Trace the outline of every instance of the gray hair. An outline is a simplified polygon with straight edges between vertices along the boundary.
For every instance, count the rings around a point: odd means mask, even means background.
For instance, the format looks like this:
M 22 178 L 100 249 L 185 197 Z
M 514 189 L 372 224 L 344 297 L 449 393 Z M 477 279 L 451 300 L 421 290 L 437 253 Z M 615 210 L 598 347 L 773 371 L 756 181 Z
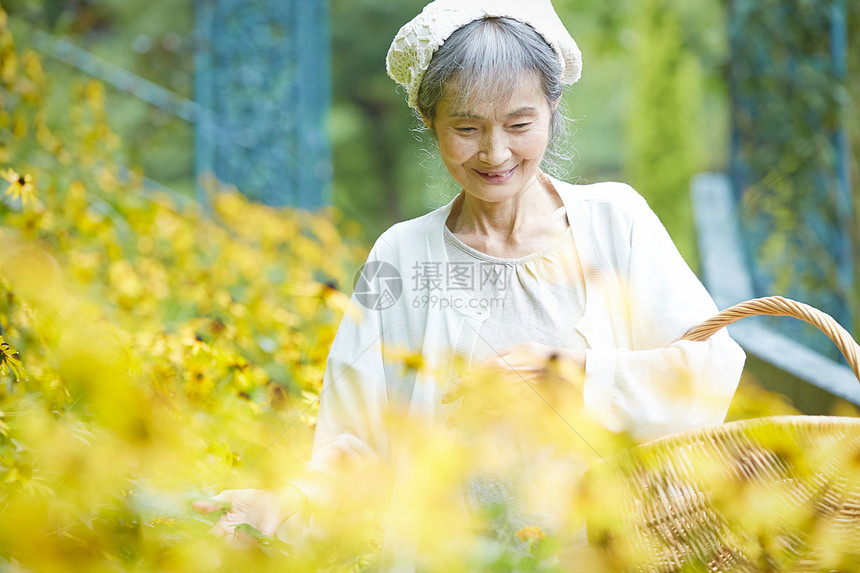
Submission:
M 473 21 L 454 32 L 435 53 L 423 77 L 417 96 L 417 106 L 423 120 L 435 134 L 435 121 L 438 105 L 453 87 L 459 102 L 480 103 L 489 99 L 496 100 L 508 99 L 524 75 L 533 75 L 539 80 L 542 91 L 552 112 L 548 145 L 544 166 L 554 175 L 561 171 L 560 163 L 570 158 L 559 149 L 566 134 L 566 120 L 560 105 L 563 87 L 562 80 L 563 69 L 555 53 L 539 33 L 530 26 L 515 19 L 491 17 Z

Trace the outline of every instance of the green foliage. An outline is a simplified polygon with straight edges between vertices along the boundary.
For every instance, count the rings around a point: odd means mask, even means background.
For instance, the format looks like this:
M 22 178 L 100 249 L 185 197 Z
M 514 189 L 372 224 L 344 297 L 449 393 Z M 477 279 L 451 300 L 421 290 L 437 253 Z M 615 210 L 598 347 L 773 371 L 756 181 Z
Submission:
M 4 0 L 2 5 L 10 13 L 10 25 L 22 47 L 29 48 L 35 30 L 41 29 L 61 38 L 66 37 L 74 44 L 109 62 L 166 88 L 186 98 L 193 99 L 193 11 L 191 3 L 146 3 L 115 1 L 71 2 L 22 0 Z M 161 109 L 113 88 L 105 89 L 105 109 L 120 145 L 117 164 L 128 167 L 134 165 L 142 167 L 149 178 L 189 196 L 194 195 L 193 126 Z M 57 89 L 44 96 L 51 102 L 45 108 L 45 115 L 55 124 L 63 121 L 69 92 L 84 74 L 72 66 L 47 57 L 42 63 Z
M 848 33 L 846 89 L 843 116 L 850 140 L 850 173 L 854 210 L 854 224 L 848 228 L 852 238 L 855 294 L 856 293 L 853 311 L 854 319 L 854 332 L 860 332 L 860 286 L 860 249 L 860 152 L 860 82 L 860 35 L 851 32 L 860 29 L 860 2 L 847 2 L 847 25 Z
M 400 27 L 420 11 L 424 4 L 423 0 L 412 0 L 393 3 L 382 0 L 335 0 L 331 3 L 332 65 L 334 98 L 330 127 L 334 157 L 335 175 L 333 203 L 345 213 L 364 224 L 368 239 L 374 239 L 387 227 L 397 221 L 417 216 L 446 201 L 443 190 L 428 188 L 426 170 L 420 165 L 435 145 L 429 133 L 418 135 L 417 128 L 422 125 L 407 106 L 405 94 L 385 72 L 385 57 L 390 43 Z
M 758 274 L 759 288 L 771 293 L 782 293 L 805 300 L 845 321 L 850 311 L 860 311 L 860 291 L 847 273 L 852 263 L 849 250 L 858 250 L 855 221 L 848 206 L 850 190 L 840 191 L 835 141 L 838 133 L 850 126 L 846 124 L 847 84 L 834 63 L 833 14 L 835 3 L 831 1 L 799 1 L 789 3 L 772 1 L 740 3 L 732 30 L 734 56 L 732 76 L 738 148 L 734 175 L 743 197 L 743 220 Z M 825 343 L 822 352 L 831 351 Z
M 683 45 L 685 36 L 680 12 L 672 0 L 643 0 L 636 9 L 636 28 L 639 35 L 633 69 L 636 78 L 631 112 L 629 117 L 631 154 L 630 165 L 631 182 L 645 197 L 663 221 L 679 249 L 692 266 L 696 266 L 696 241 L 692 221 L 689 188 L 692 176 L 701 169 L 695 137 L 702 101 L 702 76 L 697 59 Z
M 444 202 L 454 192 L 440 162 L 432 159 L 435 144 L 429 134 L 414 131 L 421 126 L 405 104 L 405 95 L 384 72 L 384 56 L 397 29 L 421 10 L 423 0 L 393 3 L 380 0 L 334 1 L 330 4 L 334 101 L 329 123 L 334 159 L 333 204 L 361 224 L 366 237 L 371 240 L 394 222 L 418 215 Z M 635 4 L 629 0 L 613 0 L 609 2 L 556 0 L 555 6 L 584 51 L 586 63 L 585 77 L 566 94 L 567 111 L 576 122 L 567 148 L 577 156 L 566 168 L 570 179 L 588 182 L 612 179 L 629 180 L 624 171 L 628 151 L 624 145 L 631 88 L 627 78 L 635 67 Z M 186 97 L 193 95 L 193 14 L 191 2 L 164 5 L 125 0 L 102 0 L 98 2 L 65 2 L 29 0 L 4 0 L 4 5 L 11 13 L 23 44 L 35 26 L 59 36 L 68 35 L 73 43 Z M 193 194 L 193 127 L 124 93 L 106 89 L 105 106 L 121 146 L 120 164 L 142 166 L 148 177 L 189 195 Z M 696 28 L 685 35 L 683 50 L 693 51 L 707 63 L 720 56 L 720 27 L 702 23 L 711 20 L 713 11 L 700 4 L 684 8 L 684 28 Z M 59 114 L 64 108 L 60 101 L 79 72 L 55 60 L 44 63 L 57 85 L 48 114 Z M 708 137 L 710 163 L 719 166 L 725 149 L 724 129 L 715 144 L 713 132 L 718 131 L 721 93 L 707 101 L 708 127 L 716 126 Z

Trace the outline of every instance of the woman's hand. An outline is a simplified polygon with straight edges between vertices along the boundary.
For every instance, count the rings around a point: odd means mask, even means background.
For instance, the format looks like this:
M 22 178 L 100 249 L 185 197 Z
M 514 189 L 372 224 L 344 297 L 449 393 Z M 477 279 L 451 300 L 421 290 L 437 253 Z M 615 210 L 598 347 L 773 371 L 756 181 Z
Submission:
M 289 485 L 284 490 L 277 492 L 255 489 L 225 490 L 206 500 L 193 501 L 192 508 L 197 512 L 207 514 L 222 510 L 226 510 L 210 531 L 215 535 L 243 545 L 252 544 L 253 540 L 236 529 L 240 524 L 247 524 L 269 537 L 274 537 L 280 524 L 306 505 L 308 498 L 295 486 Z
M 496 416 L 504 408 L 516 407 L 524 400 L 541 400 L 554 407 L 562 400 L 581 401 L 581 383 L 585 366 L 585 352 L 552 347 L 535 342 L 527 342 L 507 347 L 477 364 L 469 374 L 463 378 L 456 388 L 443 396 L 442 403 L 447 404 L 463 398 L 463 404 L 448 420 L 448 426 L 459 426 L 464 419 L 478 419 L 489 416 Z
M 508 374 L 512 374 L 522 381 L 536 383 L 558 381 L 558 377 L 570 377 L 579 378 L 585 367 L 585 352 L 552 347 L 531 341 L 504 348 L 497 353 L 486 358 L 478 364 L 476 368 L 485 368 Z

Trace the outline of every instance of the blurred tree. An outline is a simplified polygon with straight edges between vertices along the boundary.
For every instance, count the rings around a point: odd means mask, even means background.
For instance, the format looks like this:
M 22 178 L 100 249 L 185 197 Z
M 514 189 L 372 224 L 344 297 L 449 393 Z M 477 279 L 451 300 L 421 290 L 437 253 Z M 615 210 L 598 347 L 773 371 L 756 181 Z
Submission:
M 592 112 L 572 141 L 581 143 L 577 171 L 592 179 L 620 178 L 631 183 L 646 197 L 664 222 L 682 253 L 692 265 L 696 266 L 697 252 L 688 195 L 690 176 L 701 169 L 721 170 L 725 168 L 728 154 L 728 114 L 724 70 L 729 57 L 725 26 L 725 10 L 717 0 L 689 3 L 667 0 L 636 2 L 629 0 L 610 0 L 605 2 L 556 0 L 555 4 L 585 53 L 585 72 L 582 82 L 573 88 L 573 113 Z
M 695 139 L 702 101 L 702 79 L 698 60 L 684 45 L 685 35 L 680 11 L 672 0 L 642 0 L 635 9 L 638 38 L 633 70 L 635 77 L 633 101 L 629 116 L 631 153 L 630 160 L 631 183 L 643 194 L 663 221 L 679 249 L 691 265 L 696 266 L 696 246 L 689 195 L 690 179 L 700 168 Z
M 336 179 L 334 183 L 333 203 L 351 217 L 358 218 L 367 228 L 368 236 L 374 238 L 394 222 L 421 214 L 441 202 L 440 196 L 429 196 L 426 180 L 427 173 L 421 167 L 423 149 L 432 149 L 433 144 L 428 134 L 419 139 L 414 131 L 420 124 L 405 103 L 405 94 L 385 73 L 385 59 L 389 45 L 399 28 L 419 12 L 425 3 L 421 0 L 406 0 L 394 3 L 383 0 L 332 0 L 333 109 L 330 123 Z
M 849 157 L 850 165 L 849 176 L 852 183 L 852 191 L 854 208 L 854 224 L 849 228 L 852 233 L 854 277 L 853 281 L 854 301 L 854 333 L 860 332 L 860 282 L 860 35 L 854 32 L 860 29 L 860 2 L 847 2 L 846 28 L 849 32 L 847 37 L 846 88 L 843 115 L 849 138 Z
M 845 120 L 847 97 L 846 54 L 847 50 L 846 3 L 841 0 L 750 1 L 734 0 L 732 4 L 731 40 L 734 57 L 732 62 L 733 136 L 732 178 L 737 195 L 743 199 L 743 221 L 758 293 L 780 293 L 803 300 L 830 313 L 843 324 L 850 324 L 860 300 L 853 273 L 851 234 L 856 234 L 848 172 L 848 143 Z M 837 355 L 828 343 L 812 332 L 807 336 L 792 324 L 784 327 L 823 353 Z
M 689 258 L 692 233 L 683 206 L 688 191 L 678 174 L 659 165 L 675 165 L 686 156 L 692 163 L 676 170 L 726 169 L 728 142 L 727 80 L 730 60 L 725 23 L 729 0 L 684 3 L 676 0 L 637 2 L 630 0 L 554 0 L 554 5 L 585 53 L 585 77 L 566 95 L 569 113 L 576 121 L 569 145 L 577 151 L 576 161 L 569 166 L 570 179 L 593 181 L 615 178 L 629 181 L 647 195 Z M 384 60 L 388 45 L 398 28 L 420 11 L 426 0 L 407 0 L 395 3 L 378 0 L 331 0 L 333 104 L 328 125 L 333 150 L 334 178 L 331 201 L 361 223 L 369 240 L 398 220 L 418 215 L 441 203 L 453 194 L 440 163 L 432 159 L 435 145 L 405 104 L 405 95 L 385 74 Z M 187 98 L 193 97 L 194 17 L 192 0 L 168 4 L 131 0 L 3 0 L 22 45 L 28 45 L 24 22 L 46 30 Z M 122 163 L 141 166 L 150 178 L 193 195 L 193 127 L 155 107 L 108 88 L 105 106 L 122 143 Z M 858 53 L 856 35 L 849 35 L 846 119 L 855 150 L 860 143 L 860 114 L 851 95 L 858 93 Z M 63 63 L 46 60 L 45 67 L 57 86 L 66 85 L 80 74 Z M 65 87 L 52 92 L 48 114 L 62 115 Z M 680 98 L 686 111 L 668 105 L 648 106 L 646 102 L 661 98 L 661 92 Z M 857 29 L 860 3 L 847 2 L 848 30 Z M 657 18 L 660 13 L 678 23 L 672 38 Z M 856 158 L 851 162 L 855 180 L 860 180 Z M 700 104 L 691 102 L 693 92 L 701 92 Z M 664 60 L 645 57 L 663 50 Z M 669 151 L 659 154 L 648 142 Z M 677 182 L 664 186 L 661 178 Z
M 192 33 L 194 20 L 191 1 L 175 3 L 152 3 L 135 0 L 2 0 L 10 18 L 9 24 L 22 48 L 30 48 L 36 30 L 42 30 L 58 38 L 65 38 L 75 45 L 110 63 L 129 71 L 185 98 L 193 98 L 193 66 L 194 44 Z M 110 87 L 105 94 L 105 107 L 113 128 L 121 139 L 120 165 L 142 167 L 149 178 L 190 196 L 194 194 L 193 160 L 194 143 L 193 126 L 163 110 Z M 57 88 L 45 96 L 52 101 L 46 108 L 50 120 L 62 122 L 68 120 L 67 100 L 72 83 L 87 76 L 79 70 L 53 58 L 44 58 L 44 66 Z

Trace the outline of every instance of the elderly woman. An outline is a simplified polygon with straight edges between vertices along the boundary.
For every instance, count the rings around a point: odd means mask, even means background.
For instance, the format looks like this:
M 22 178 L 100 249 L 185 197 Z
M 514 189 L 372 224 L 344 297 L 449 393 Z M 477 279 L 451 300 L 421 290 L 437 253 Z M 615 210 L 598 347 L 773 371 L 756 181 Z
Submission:
M 410 103 L 435 138 L 442 161 L 461 191 L 446 205 L 421 217 L 392 226 L 375 243 L 331 349 L 324 381 L 310 467 L 321 472 L 339 459 L 377 458 L 396 465 L 402 445 L 390 431 L 389 414 L 396 411 L 431 427 L 440 427 L 470 400 L 470 385 L 460 381 L 478 363 L 517 372 L 525 385 L 550 361 L 582 373 L 581 384 L 574 387 L 586 413 L 613 431 L 626 431 L 640 441 L 722 421 L 740 376 L 745 355 L 724 331 L 706 342 L 677 341 L 688 329 L 716 312 L 715 304 L 678 253 L 666 231 L 641 196 L 625 184 L 571 185 L 548 176 L 540 169 L 548 149 L 563 131 L 562 87 L 580 79 L 581 53 L 547 0 L 436 0 L 397 33 L 388 55 L 388 73 L 405 88 Z M 232 505 L 217 526 L 227 533 L 244 521 L 268 532 L 309 498 L 321 495 L 309 479 L 277 497 L 250 489 L 224 492 L 211 503 L 198 503 L 198 510 L 213 510 L 219 502 Z M 402 369 L 404 351 L 421 355 L 423 368 Z

